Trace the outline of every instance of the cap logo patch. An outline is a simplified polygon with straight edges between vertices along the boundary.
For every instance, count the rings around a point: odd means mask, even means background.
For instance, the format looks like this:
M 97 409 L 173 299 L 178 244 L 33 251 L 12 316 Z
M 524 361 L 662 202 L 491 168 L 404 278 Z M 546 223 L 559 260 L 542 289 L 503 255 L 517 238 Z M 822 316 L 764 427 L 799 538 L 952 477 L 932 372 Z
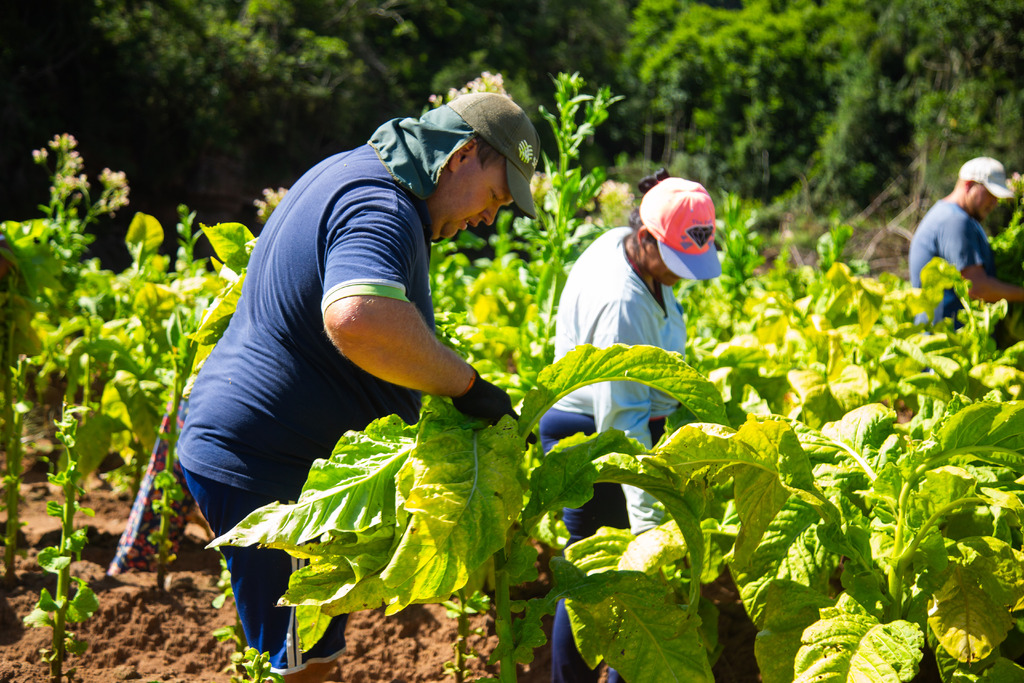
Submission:
M 714 234 L 714 227 L 707 225 L 698 225 L 687 228 L 686 232 L 691 241 L 700 248 L 704 248 Z
M 534 151 L 531 145 L 525 140 L 519 142 L 518 153 L 521 160 L 526 163 L 533 165 L 534 161 Z

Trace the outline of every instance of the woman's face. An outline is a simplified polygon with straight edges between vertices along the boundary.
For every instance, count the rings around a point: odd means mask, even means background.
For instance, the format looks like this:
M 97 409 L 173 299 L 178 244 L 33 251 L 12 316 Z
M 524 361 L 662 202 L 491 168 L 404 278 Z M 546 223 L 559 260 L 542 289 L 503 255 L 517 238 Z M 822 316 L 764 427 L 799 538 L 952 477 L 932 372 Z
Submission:
M 656 238 L 647 231 L 646 227 L 640 227 L 640 241 L 643 246 L 642 250 L 644 263 L 642 267 L 658 283 L 671 287 L 682 279 L 668 268 L 661 256 Z

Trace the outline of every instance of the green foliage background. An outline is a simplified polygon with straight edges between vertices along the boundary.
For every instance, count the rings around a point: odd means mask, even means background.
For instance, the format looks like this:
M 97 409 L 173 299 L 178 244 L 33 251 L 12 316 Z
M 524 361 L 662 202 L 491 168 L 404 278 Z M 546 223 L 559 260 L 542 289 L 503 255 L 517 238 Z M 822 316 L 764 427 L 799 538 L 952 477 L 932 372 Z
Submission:
M 551 75 L 578 72 L 590 83 L 624 96 L 583 161 L 585 166 L 611 165 L 611 175 L 630 181 L 660 166 L 778 210 L 812 215 L 873 209 L 894 216 L 916 200 L 944 194 L 961 162 L 980 153 L 996 156 L 1012 171 L 1024 167 L 1024 5 L 1017 0 L 721 0 L 583 0 L 571 3 L 530 0 L 496 0 L 483 4 L 460 0 L 42 0 L 8 5 L 0 29 L 0 204 L 14 220 L 31 215 L 47 181 L 30 163 L 29 151 L 62 131 L 76 134 L 85 153 L 129 174 L 133 206 L 169 222 L 181 200 L 196 208 L 203 223 L 234 219 L 253 224 L 251 202 L 263 187 L 289 185 L 306 167 L 329 153 L 361 143 L 382 120 L 418 112 L 429 94 L 460 86 L 485 70 L 503 74 L 507 90 L 539 120 L 537 105 L 551 109 Z M 550 148 L 550 131 L 540 130 Z

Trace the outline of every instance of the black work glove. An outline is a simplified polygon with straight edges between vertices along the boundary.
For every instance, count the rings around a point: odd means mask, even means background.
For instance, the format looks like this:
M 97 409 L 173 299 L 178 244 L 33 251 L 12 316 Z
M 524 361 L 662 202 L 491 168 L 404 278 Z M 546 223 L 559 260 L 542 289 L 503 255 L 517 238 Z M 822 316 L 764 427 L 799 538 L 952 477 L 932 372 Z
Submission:
M 478 372 L 474 370 L 474 378 L 468 390 L 460 396 L 452 397 L 452 401 L 455 408 L 464 414 L 473 417 L 485 419 L 495 424 L 503 415 L 511 415 L 518 420 L 518 416 L 512 408 L 511 399 L 505 391 L 483 379 Z

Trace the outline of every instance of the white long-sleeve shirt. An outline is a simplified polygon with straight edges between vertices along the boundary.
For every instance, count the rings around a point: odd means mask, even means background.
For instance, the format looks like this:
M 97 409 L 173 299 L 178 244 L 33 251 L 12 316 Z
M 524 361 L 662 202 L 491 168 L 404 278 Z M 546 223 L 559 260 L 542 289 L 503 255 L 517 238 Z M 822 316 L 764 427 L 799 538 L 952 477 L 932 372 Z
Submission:
M 645 344 L 680 353 L 685 352 L 686 332 L 684 315 L 670 288 L 661 284 L 665 308 L 660 304 L 630 265 L 623 244 L 633 229 L 625 227 L 610 230 L 594 241 L 574 264 L 560 298 L 555 339 L 555 358 L 560 358 L 580 344 L 590 344 L 603 349 L 617 343 L 634 345 Z M 594 384 L 578 389 L 558 402 L 555 408 L 563 411 L 594 416 L 598 432 L 618 428 L 648 448 L 652 447 L 648 421 L 653 417 L 668 416 L 679 404 L 665 393 L 630 380 Z M 624 486 L 633 530 L 636 534 L 655 525 L 661 520 L 660 511 L 652 509 L 654 499 L 638 489 Z

